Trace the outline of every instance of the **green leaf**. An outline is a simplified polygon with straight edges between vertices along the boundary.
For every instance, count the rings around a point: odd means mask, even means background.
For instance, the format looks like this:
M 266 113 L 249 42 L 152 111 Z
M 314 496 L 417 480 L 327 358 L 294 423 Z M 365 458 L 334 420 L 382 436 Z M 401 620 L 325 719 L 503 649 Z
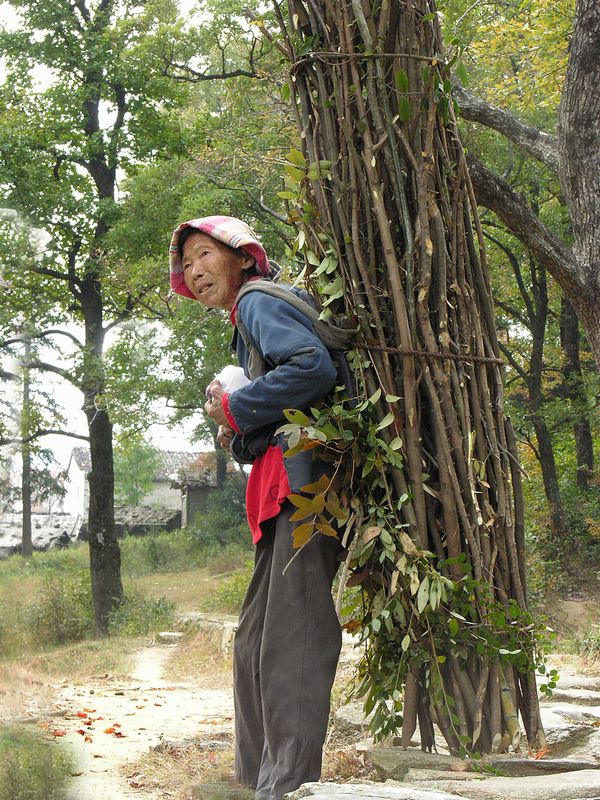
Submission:
M 383 418 L 376 428 L 377 431 L 381 430 L 389 426 L 394 420 L 394 415 L 390 412 Z
M 410 645 L 410 638 L 409 634 L 406 634 L 402 640 L 401 644 L 401 648 L 403 652 L 407 651 Z
M 281 192 L 277 192 L 277 197 L 278 196 L 283 199 L 294 200 L 295 200 L 297 196 L 296 193 L 289 191 L 279 191 Z
M 400 120 L 405 123 L 409 121 L 411 117 L 412 112 L 410 102 L 406 95 L 404 95 L 399 98 L 398 103 L 398 115 Z
M 390 394 L 386 394 L 385 398 L 387 402 L 392 403 L 398 402 L 401 398 L 402 397 Z
M 286 418 L 291 422 L 297 425 L 307 426 L 312 424 L 312 420 L 303 412 L 299 410 L 295 409 L 284 409 L 283 413 Z
M 423 611 L 427 605 L 429 601 L 429 597 L 430 583 L 429 578 L 430 577 L 426 576 L 420 585 L 417 595 L 417 607 L 419 614 Z
M 292 147 L 287 155 L 287 160 L 292 164 L 298 167 L 302 168 L 306 167 L 306 160 L 303 154 L 298 150 Z
M 408 92 L 409 82 L 407 73 L 401 68 L 394 76 L 396 86 L 400 92 L 404 93 Z
M 394 451 L 398 450 L 402 448 L 402 439 L 399 437 L 395 437 L 390 443 L 389 445 L 390 449 L 394 450 Z M 407 498 L 409 496 L 406 496 L 406 500 Z
M 459 61 L 456 67 L 455 72 L 460 81 L 463 86 L 467 86 L 469 81 L 469 76 L 463 61 Z
M 374 406 L 381 396 L 382 392 L 381 388 L 378 388 L 368 399 L 368 403 Z
M 294 166 L 288 164 L 284 166 L 285 173 L 293 179 L 298 183 L 304 178 L 305 174 L 302 170 Z
M 285 102 L 286 102 L 290 99 L 291 95 L 291 89 L 288 83 L 284 83 L 286 84 L 283 84 L 280 90 L 281 99 Z

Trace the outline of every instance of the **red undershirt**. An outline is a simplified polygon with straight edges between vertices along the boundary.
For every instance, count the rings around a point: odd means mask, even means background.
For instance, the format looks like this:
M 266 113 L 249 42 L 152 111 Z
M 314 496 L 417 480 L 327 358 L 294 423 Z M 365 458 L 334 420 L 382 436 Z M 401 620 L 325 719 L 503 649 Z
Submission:
M 283 461 L 283 452 L 279 446 L 275 445 L 270 447 L 253 462 L 246 489 L 246 507 L 247 517 L 254 545 L 258 542 L 262 536 L 261 524 L 277 516 L 291 491 L 286 470 Z M 231 413 L 229 406 L 229 396 L 226 392 L 222 398 L 222 407 L 229 423 L 233 430 L 239 433 L 239 429 Z M 235 308 L 231 315 L 232 324 L 235 324 Z

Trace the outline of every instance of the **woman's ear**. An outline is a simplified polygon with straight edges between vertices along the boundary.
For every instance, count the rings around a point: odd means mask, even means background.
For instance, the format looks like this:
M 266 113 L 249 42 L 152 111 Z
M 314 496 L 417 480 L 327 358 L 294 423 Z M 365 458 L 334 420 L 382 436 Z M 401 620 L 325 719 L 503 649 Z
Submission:
M 243 270 L 247 270 L 252 268 L 256 263 L 256 259 L 250 254 L 241 247 L 242 264 L 241 265 Z

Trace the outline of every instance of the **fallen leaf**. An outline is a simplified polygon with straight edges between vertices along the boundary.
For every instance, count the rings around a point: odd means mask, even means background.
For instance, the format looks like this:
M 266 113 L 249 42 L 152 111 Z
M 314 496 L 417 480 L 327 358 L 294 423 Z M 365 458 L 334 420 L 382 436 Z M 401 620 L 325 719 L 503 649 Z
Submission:
M 92 708 L 86 708 L 84 707 L 83 711 L 88 713 L 95 713 L 96 709 Z
M 86 733 L 83 729 L 79 729 L 75 731 L 75 732 L 85 737 Z
M 126 738 L 126 734 L 125 734 L 120 731 L 115 731 L 113 735 L 116 738 Z
M 546 746 L 533 754 L 533 758 L 536 760 L 540 760 L 550 753 L 550 748 Z
M 87 718 L 88 716 L 88 714 L 84 711 L 78 711 L 75 715 L 79 718 Z
M 57 729 L 50 731 L 50 735 L 57 737 L 63 737 L 67 735 L 67 731 L 62 729 Z
M 112 726 L 107 728 L 102 731 L 106 734 L 112 734 L 115 732 L 115 728 Z
M 84 742 L 88 743 L 92 743 L 93 742 L 93 738 L 91 735 L 87 734 L 84 737 Z
M 70 775 L 72 777 L 78 777 L 83 775 L 85 773 L 83 772 L 71 772 Z

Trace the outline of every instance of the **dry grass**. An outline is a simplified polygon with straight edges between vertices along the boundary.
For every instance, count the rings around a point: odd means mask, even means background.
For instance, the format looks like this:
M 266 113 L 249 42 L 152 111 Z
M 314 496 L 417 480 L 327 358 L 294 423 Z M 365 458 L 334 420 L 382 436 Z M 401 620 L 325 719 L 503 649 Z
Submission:
M 161 744 L 142 757 L 136 764 L 133 771 L 129 768 L 127 776 L 129 782 L 133 787 L 150 790 L 159 790 L 162 798 L 173 800 L 192 800 L 191 787 L 202 783 L 215 783 L 231 780 L 233 772 L 233 748 L 231 734 L 212 734 L 199 737 L 186 742 Z
M 207 595 L 213 593 L 224 576 L 220 575 L 211 575 L 207 569 L 202 568 L 181 572 L 174 572 L 160 573 L 134 578 L 133 583 L 142 590 L 155 597 L 164 597 L 175 604 L 177 611 L 185 612 L 197 610 Z
M 139 640 L 126 639 L 82 642 L 57 648 L 39 655 L 6 661 L 0 664 L 0 722 L 6 724 L 18 719 L 36 718 L 45 715 L 53 710 L 53 699 L 57 683 L 64 681 L 74 684 L 84 684 L 94 677 L 107 674 L 126 675 L 131 664 L 130 655 L 139 644 Z
M 207 689 L 221 689 L 230 687 L 232 683 L 232 661 L 231 656 L 224 656 L 221 647 L 222 633 L 220 629 L 210 630 L 188 631 L 166 666 L 165 679 L 172 681 L 190 681 L 200 688 Z

